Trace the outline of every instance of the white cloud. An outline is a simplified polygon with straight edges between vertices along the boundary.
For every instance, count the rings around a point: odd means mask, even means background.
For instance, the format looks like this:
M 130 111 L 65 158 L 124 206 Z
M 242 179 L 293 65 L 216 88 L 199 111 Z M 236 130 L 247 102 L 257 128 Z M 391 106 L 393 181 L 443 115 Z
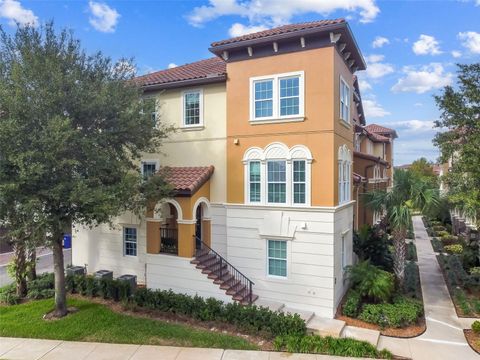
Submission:
M 458 38 L 462 41 L 462 45 L 466 48 L 471 52 L 476 54 L 480 54 L 480 33 L 478 33 L 473 31 L 469 31 L 467 32 L 462 32 L 458 34 Z
M 455 58 L 460 58 L 462 55 L 463 54 L 459 51 L 455 50 L 451 52 L 451 55 Z
M 372 90 L 372 86 L 371 85 L 368 81 L 364 80 L 360 79 L 362 80 L 359 80 L 359 87 L 361 92 L 364 91 Z
M 412 48 L 413 52 L 417 55 L 438 55 L 442 53 L 439 47 L 439 42 L 432 36 L 421 34 L 418 40 L 414 43 Z
M 247 26 L 240 23 L 236 23 L 231 26 L 229 30 L 229 34 L 231 37 L 235 37 L 245 35 L 251 33 L 262 31 L 268 29 L 268 26 L 258 25 Z
M 398 121 L 390 122 L 390 124 L 398 128 L 410 132 L 418 133 L 419 132 L 429 132 L 433 130 L 434 128 L 434 121 L 428 120 L 406 120 L 404 121 Z
M 377 54 L 373 54 L 365 57 L 367 64 L 367 68 L 364 74 L 365 77 L 372 79 L 378 79 L 387 75 L 394 72 L 394 68 L 391 64 L 387 63 L 383 63 L 384 57 L 385 56 Z
M 372 47 L 375 48 L 380 48 L 390 43 L 389 39 L 385 37 L 379 36 L 377 36 L 372 43 Z
M 168 65 L 168 69 L 171 69 L 177 67 L 178 65 L 172 62 L 173 63 L 169 63 Z
M 413 105 L 416 107 L 421 107 L 424 105 L 422 104 L 424 103 L 418 102 Z
M 376 118 L 383 117 L 391 114 L 387 111 L 374 99 L 376 98 L 371 98 L 373 99 L 365 99 L 362 101 L 364 110 L 367 119 L 368 118 Z
M 187 16 L 189 23 L 194 26 L 200 26 L 218 17 L 235 15 L 248 18 L 250 25 L 259 26 L 276 26 L 290 22 L 292 17 L 302 15 L 308 13 L 314 13 L 325 16 L 335 11 L 342 10 L 350 13 L 355 12 L 360 15 L 360 22 L 365 23 L 372 22 L 376 17 L 380 11 L 375 0 L 298 0 L 294 1 L 276 0 L 209 0 L 209 4 L 201 6 L 195 7 L 191 13 Z
M 91 13 L 89 20 L 90 24 L 97 30 L 102 32 L 106 32 L 110 33 L 115 31 L 116 26 L 121 15 L 115 9 L 108 6 L 107 4 L 98 2 L 90 1 L 89 4 L 89 9 Z
M 442 65 L 438 63 L 432 63 L 418 69 L 411 67 L 404 67 L 403 72 L 405 76 L 399 79 L 396 84 L 392 87 L 392 91 L 397 92 L 414 92 L 418 94 L 421 94 L 432 90 L 441 88 L 452 83 L 453 77 L 453 73 L 445 72 Z
M 15 0 L 0 0 L 0 18 L 4 18 L 8 20 L 8 24 L 15 27 L 17 23 L 22 26 L 30 25 L 34 26 L 38 26 L 38 17 L 34 14 L 32 10 L 27 9 L 23 8 L 20 2 Z

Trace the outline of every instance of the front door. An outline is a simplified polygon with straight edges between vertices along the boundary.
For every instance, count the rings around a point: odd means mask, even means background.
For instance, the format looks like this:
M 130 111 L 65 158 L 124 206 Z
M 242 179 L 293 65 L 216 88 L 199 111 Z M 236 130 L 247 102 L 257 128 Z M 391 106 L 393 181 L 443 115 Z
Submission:
M 195 235 L 196 241 L 195 246 L 196 244 L 196 249 L 199 250 L 201 249 L 202 239 L 202 207 L 200 204 L 197 208 L 196 213 L 196 218 Z

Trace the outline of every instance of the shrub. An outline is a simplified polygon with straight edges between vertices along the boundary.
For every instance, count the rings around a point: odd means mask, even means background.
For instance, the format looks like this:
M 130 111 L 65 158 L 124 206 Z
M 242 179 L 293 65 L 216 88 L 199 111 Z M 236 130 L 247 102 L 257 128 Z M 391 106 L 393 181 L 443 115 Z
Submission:
M 28 287 L 27 298 L 34 299 L 43 299 L 50 298 L 54 297 L 55 293 L 54 288 L 54 275 L 51 273 L 47 273 L 40 275 L 34 280 L 28 282 Z
M 458 243 L 459 239 L 458 236 L 456 236 L 448 234 L 444 235 L 441 236 L 441 240 L 443 244 L 448 245 L 455 244 L 453 243 Z
M 432 246 L 435 252 L 439 252 L 442 253 L 444 250 L 442 242 L 436 238 L 433 238 L 431 241 Z
M 20 297 L 16 295 L 16 291 L 15 284 L 10 284 L 0 288 L 0 303 L 6 304 L 9 305 L 14 305 L 19 303 L 20 301 Z
M 452 245 L 447 245 L 443 248 L 449 253 L 454 254 L 461 254 L 463 251 L 463 246 L 459 244 L 454 244 Z
M 420 281 L 418 269 L 418 265 L 413 262 L 408 262 L 405 267 L 404 290 L 403 288 L 404 293 L 409 296 L 419 298 L 419 293 Z
M 446 228 L 442 225 L 435 225 L 433 226 L 432 227 L 432 228 L 435 232 L 446 231 Z
M 471 327 L 474 332 L 478 334 L 480 334 L 480 321 L 476 320 L 472 323 Z
M 365 297 L 374 301 L 386 301 L 390 299 L 394 289 L 394 278 L 393 274 L 389 273 L 374 266 L 368 261 L 361 262 L 353 266 L 349 266 L 346 268 L 348 277 L 352 284 L 352 289 L 358 292 L 360 296 Z
M 361 297 L 359 293 L 355 291 L 349 291 L 345 302 L 343 306 L 342 311 L 343 315 L 355 318 L 358 314 L 361 303 Z
M 480 266 L 478 267 L 472 267 L 470 270 L 470 274 L 473 275 L 480 275 Z
M 367 342 L 357 340 L 350 338 L 343 338 L 323 337 L 316 335 L 310 335 L 308 336 L 287 336 L 277 337 L 273 344 L 276 351 L 287 351 L 293 353 L 311 353 L 350 357 L 362 357 L 392 359 L 392 354 L 386 350 L 378 351 L 375 346 Z
M 377 324 L 383 328 L 388 327 L 392 327 L 396 328 L 403 327 L 416 323 L 418 319 L 423 313 L 422 303 L 417 300 L 404 297 L 397 297 L 392 304 L 388 303 L 374 304 L 365 304 L 358 318 L 367 322 Z
M 450 234 L 446 231 L 435 231 L 436 235 L 437 236 L 441 238 L 443 238 L 445 236 L 449 236 Z
M 409 242 L 411 243 L 408 243 L 407 248 L 406 260 L 411 261 L 417 261 L 417 253 L 415 244 L 413 242 Z
M 359 229 L 359 231 L 354 233 L 353 240 L 353 250 L 358 256 L 360 261 L 369 260 L 372 265 L 378 266 L 385 270 L 390 271 L 393 267 L 393 257 L 388 245 L 388 237 L 386 233 L 378 227 L 372 227 L 365 225 Z

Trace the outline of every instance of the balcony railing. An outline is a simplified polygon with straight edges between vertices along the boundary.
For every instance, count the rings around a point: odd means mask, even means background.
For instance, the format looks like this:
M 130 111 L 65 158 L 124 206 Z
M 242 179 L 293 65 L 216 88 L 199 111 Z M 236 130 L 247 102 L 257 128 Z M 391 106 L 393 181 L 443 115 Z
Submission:
M 177 229 L 165 228 L 160 228 L 160 242 L 161 240 L 160 249 L 160 253 L 164 253 L 169 254 L 178 255 L 178 231 Z

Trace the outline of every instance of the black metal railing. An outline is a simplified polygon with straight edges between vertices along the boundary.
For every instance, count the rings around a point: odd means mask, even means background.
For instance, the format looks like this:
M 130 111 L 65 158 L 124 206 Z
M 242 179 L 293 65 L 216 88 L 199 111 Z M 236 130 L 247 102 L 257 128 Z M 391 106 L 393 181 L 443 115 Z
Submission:
M 231 264 L 219 254 L 205 243 L 195 236 L 194 237 L 194 244 L 200 243 L 200 248 L 196 247 L 196 257 L 207 255 L 213 255 L 214 259 L 209 267 L 215 275 L 217 275 L 220 280 L 228 275 L 229 277 L 228 281 L 235 285 L 235 288 L 239 288 L 238 292 L 243 292 L 246 294 L 242 297 L 251 305 L 253 301 L 253 288 L 254 282 L 252 281 Z
M 178 230 L 169 228 L 160 228 L 160 253 L 165 253 L 169 254 L 178 255 Z

